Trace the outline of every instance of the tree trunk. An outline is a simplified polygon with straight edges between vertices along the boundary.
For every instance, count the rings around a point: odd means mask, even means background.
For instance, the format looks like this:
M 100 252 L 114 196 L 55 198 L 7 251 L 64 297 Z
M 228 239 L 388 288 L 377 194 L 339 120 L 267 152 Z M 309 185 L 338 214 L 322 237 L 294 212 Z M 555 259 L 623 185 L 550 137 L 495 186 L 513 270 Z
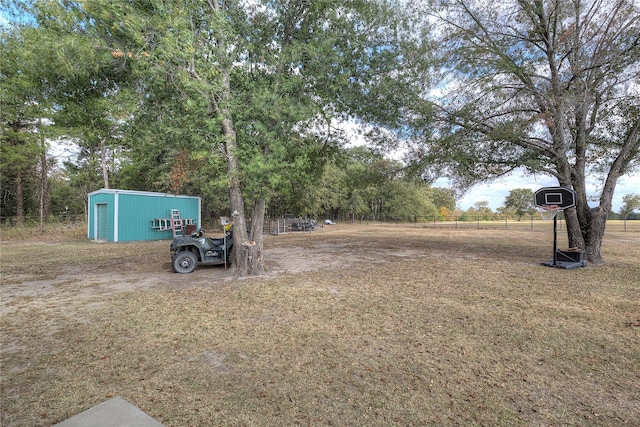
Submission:
M 254 275 L 261 275 L 265 273 L 264 266 L 263 239 L 263 234 L 266 202 L 264 198 L 256 199 L 252 212 L 251 231 L 250 236 L 254 244 L 251 245 L 247 248 L 249 260 L 249 274 Z
M 252 237 L 257 238 L 257 242 L 249 239 L 245 216 L 244 201 L 239 177 L 240 173 L 236 154 L 237 150 L 237 136 L 233 125 L 233 121 L 230 111 L 226 106 L 226 102 L 231 96 L 228 70 L 223 76 L 223 92 L 220 97 L 222 102 L 218 102 L 214 97 L 212 101 L 213 107 L 222 119 L 222 127 L 225 143 L 225 152 L 227 159 L 227 173 L 229 180 L 231 213 L 234 230 L 234 244 L 232 256 L 232 264 L 237 276 L 241 277 L 252 274 L 264 274 L 262 246 L 262 228 L 257 232 L 252 233 Z M 253 226 L 255 230 L 257 221 L 263 227 L 265 206 L 263 199 L 253 214 Z M 259 214 L 263 215 L 257 219 Z
M 19 169 L 16 173 L 15 183 L 16 197 L 16 224 L 20 225 L 24 224 L 24 209 L 23 192 L 22 175 Z
M 234 131 L 232 120 L 226 109 L 222 109 L 223 117 L 222 122 L 223 132 L 225 139 L 225 151 L 227 159 L 227 174 L 229 178 L 229 183 L 231 215 L 233 222 L 234 244 L 232 256 L 232 262 L 233 268 L 238 276 L 246 276 L 249 272 L 249 252 L 243 249 L 249 245 L 244 208 L 244 203 L 238 175 L 239 171 L 236 154 L 237 148 L 236 132 Z
M 603 264 L 604 260 L 601 253 L 602 242 L 605 230 L 608 211 L 599 207 L 592 209 L 590 223 L 585 238 L 585 258 L 590 262 L 596 264 Z
M 48 174 L 48 167 L 46 146 L 46 142 L 42 128 L 42 120 L 40 120 L 40 124 L 41 128 L 40 132 L 41 136 L 40 167 L 40 187 L 39 210 L 40 217 L 39 220 L 39 225 L 42 233 L 44 230 L 44 219 L 47 215 L 48 217 L 49 209 Z
M 596 264 L 603 264 L 604 260 L 601 250 L 602 242 L 606 227 L 606 222 L 611 209 L 613 195 L 616 183 L 619 177 L 618 173 L 612 169 L 608 176 L 599 201 L 600 205 L 594 208 L 590 208 L 588 204 L 584 182 L 575 179 L 573 186 L 576 191 L 577 195 L 576 207 L 564 211 L 567 228 L 569 246 L 578 248 L 584 251 L 586 260 L 591 263 Z
M 578 208 L 572 208 L 564 210 L 564 214 L 567 230 L 567 234 L 569 247 L 574 248 L 578 248 L 581 250 L 585 250 L 585 244 L 584 237 L 582 233 L 581 226 L 582 221 L 577 213 Z
M 587 211 L 588 219 L 583 230 L 583 235 L 585 243 L 585 256 L 588 261 L 595 264 L 604 264 L 604 259 L 601 252 L 602 242 L 606 227 L 606 223 L 612 206 L 612 201 L 615 188 L 620 175 L 619 170 L 614 162 L 613 166 L 610 170 L 606 180 L 599 200 L 600 205 Z
M 227 52 L 226 36 L 220 26 L 218 30 L 218 51 L 220 62 L 220 88 L 210 95 L 210 104 L 212 109 L 221 121 L 224 140 L 224 148 L 227 161 L 227 174 L 229 183 L 231 214 L 233 222 L 234 244 L 232 256 L 232 264 L 237 276 L 245 276 L 251 274 L 260 274 L 264 273 L 262 249 L 262 228 L 257 232 L 252 233 L 251 237 L 257 238 L 257 242 L 249 239 L 245 216 L 244 202 L 240 180 L 240 172 L 237 155 L 237 137 L 231 112 L 229 106 L 232 96 L 230 81 L 230 70 L 233 65 L 226 56 Z M 262 200 L 252 214 L 254 220 L 252 226 L 255 230 L 257 221 L 262 226 L 264 219 L 264 200 Z M 218 15 L 225 4 L 216 0 L 206 0 L 211 14 Z
M 105 190 L 110 188 L 109 182 L 108 163 L 107 147 L 103 139 L 100 141 L 101 155 L 100 153 L 101 162 L 101 166 L 104 185 Z

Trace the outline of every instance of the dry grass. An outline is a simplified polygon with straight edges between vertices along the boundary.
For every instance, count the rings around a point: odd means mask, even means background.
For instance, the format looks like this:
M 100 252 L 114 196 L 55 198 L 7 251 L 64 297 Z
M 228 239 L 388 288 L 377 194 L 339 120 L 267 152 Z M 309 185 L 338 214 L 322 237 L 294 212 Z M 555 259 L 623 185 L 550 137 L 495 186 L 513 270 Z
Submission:
M 167 242 L 97 244 L 80 241 L 42 245 L 2 245 L 2 426 L 52 425 L 113 396 L 121 396 L 168 426 L 395 425 L 570 425 L 633 426 L 640 425 L 640 237 L 635 233 L 607 233 L 604 251 L 608 265 L 568 271 L 539 266 L 551 253 L 551 236 L 545 232 L 336 226 L 311 233 L 267 237 L 267 277 L 236 280 L 221 267 L 202 267 L 189 276 L 170 273 Z
M 22 225 L 8 225 L 4 224 L 0 226 L 0 240 L 5 241 L 42 241 L 46 242 L 77 241 L 86 240 L 87 236 L 87 225 L 83 222 L 78 222 L 74 223 L 48 223 L 41 227 L 35 223 L 29 223 Z

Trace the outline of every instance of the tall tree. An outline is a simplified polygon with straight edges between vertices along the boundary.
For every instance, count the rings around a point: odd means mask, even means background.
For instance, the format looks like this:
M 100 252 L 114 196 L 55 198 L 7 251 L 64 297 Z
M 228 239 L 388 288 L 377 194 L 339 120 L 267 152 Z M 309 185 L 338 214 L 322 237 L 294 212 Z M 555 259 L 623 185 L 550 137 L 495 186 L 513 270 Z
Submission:
M 50 130 L 49 122 L 53 112 L 53 95 L 57 90 L 60 82 L 53 64 L 53 57 L 45 36 L 30 25 L 19 25 L 15 23 L 8 27 L 0 29 L 0 128 L 2 132 L 0 136 L 2 181 L 3 191 L 11 190 L 2 199 L 2 210 L 5 215 L 10 214 L 15 215 L 19 223 L 24 219 L 26 201 L 30 198 L 35 199 L 41 225 L 49 210 L 48 174 L 51 162 L 47 152 Z M 30 192 L 26 191 L 28 182 L 37 182 Z
M 375 220 L 383 217 L 407 220 L 434 216 L 438 213 L 433 201 L 436 192 L 421 180 L 417 180 L 412 176 L 408 177 L 404 175 L 403 165 L 398 161 L 385 159 L 381 153 L 366 147 L 354 147 L 343 151 L 339 159 L 327 165 L 321 183 L 315 187 L 314 196 L 321 204 L 327 217 L 349 217 L 353 220 L 364 217 Z
M 622 218 L 626 220 L 629 215 L 632 214 L 635 210 L 640 209 L 640 194 L 628 194 L 623 197 L 623 204 L 620 210 L 619 214 Z
M 523 215 L 535 212 L 534 194 L 532 190 L 525 188 L 511 189 L 506 198 L 504 207 L 513 210 L 518 217 L 518 221 L 520 221 Z
M 445 212 L 451 212 L 455 211 L 456 207 L 456 195 L 454 191 L 450 189 L 444 188 L 435 187 L 431 189 L 431 198 L 434 204 L 438 209 L 445 208 Z
M 448 171 L 467 184 L 502 175 L 520 166 L 531 172 L 549 174 L 557 178 L 559 185 L 573 188 L 578 193 L 576 207 L 566 211 L 569 245 L 585 249 L 587 261 L 602 264 L 601 243 L 618 178 L 640 166 L 640 94 L 637 82 L 640 76 L 640 5 L 634 0 L 520 0 L 498 1 L 455 0 L 437 1 L 429 22 L 438 28 L 443 89 L 416 118 L 434 115 L 438 125 L 432 128 L 418 127 L 420 144 L 414 154 L 422 164 L 439 165 L 435 170 Z M 600 179 L 598 206 L 591 208 L 588 203 L 587 179 Z
M 49 185 L 52 160 L 47 153 L 50 141 L 59 136 L 71 138 L 81 147 L 78 164 L 68 168 L 74 183 L 86 188 L 85 193 L 101 187 L 108 188 L 111 169 L 119 162 L 115 155 L 121 151 L 122 126 L 128 116 L 122 107 L 128 105 L 113 98 L 122 98 L 122 84 L 114 79 L 121 76 L 108 66 L 111 56 L 109 51 L 97 49 L 96 36 L 90 23 L 84 21 L 84 14 L 79 4 L 72 2 L 37 2 L 14 0 L 2 0 L 2 6 L 13 13 L 10 30 L 3 29 L 3 50 L 12 49 L 3 53 L 2 79 L 8 88 L 2 92 L 11 108 L 3 111 L 19 112 L 21 123 L 14 121 L 11 128 L 21 129 L 23 138 L 35 140 L 38 147 L 37 177 L 40 183 L 37 193 L 41 223 L 49 211 Z M 22 182 L 22 175 L 17 175 L 16 186 Z M 92 180 L 92 171 L 99 175 L 99 179 Z
M 398 57 L 393 54 L 394 33 L 380 30 L 385 25 L 395 25 L 383 2 L 365 2 L 358 0 L 313 2 L 293 0 L 280 0 L 263 2 L 186 0 L 170 3 L 157 0 L 142 1 L 84 2 L 82 6 L 91 18 L 89 22 L 103 29 L 105 44 L 121 62 L 120 69 L 140 71 L 140 87 L 145 99 L 163 92 L 149 92 L 162 84 L 176 87 L 193 115 L 202 117 L 211 156 L 222 156 L 226 163 L 226 183 L 229 190 L 231 215 L 234 219 L 234 233 L 239 244 L 234 247 L 234 265 L 239 275 L 263 273 L 262 227 L 267 202 L 277 188 L 293 179 L 302 182 L 322 170 L 322 163 L 342 140 L 332 127 L 333 117 L 362 107 L 362 97 L 371 95 L 380 82 L 391 81 L 392 69 L 397 69 Z M 185 139 L 190 138 L 190 129 L 184 129 L 180 135 Z M 251 231 L 245 219 L 245 212 L 251 213 Z
M 474 203 L 474 213 L 476 217 L 486 221 L 487 220 L 491 220 L 494 214 L 489 205 L 489 201 L 478 201 Z
M 119 165 L 125 157 L 125 146 L 124 131 L 132 111 L 126 100 L 126 88 L 119 87 L 117 82 L 109 78 L 104 72 L 97 71 L 92 73 L 88 79 L 70 79 L 58 96 L 59 106 L 53 118 L 60 132 L 74 139 L 80 149 L 77 160 L 77 165 L 89 176 L 94 176 L 99 179 L 93 181 L 91 191 L 101 188 L 111 188 L 111 183 Z

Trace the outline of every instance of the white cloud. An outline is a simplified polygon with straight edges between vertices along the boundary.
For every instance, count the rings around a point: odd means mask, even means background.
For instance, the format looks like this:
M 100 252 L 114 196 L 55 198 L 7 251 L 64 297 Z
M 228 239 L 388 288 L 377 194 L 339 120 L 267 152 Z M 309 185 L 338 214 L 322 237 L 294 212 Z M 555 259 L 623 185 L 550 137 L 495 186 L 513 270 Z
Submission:
M 489 207 L 494 211 L 498 208 L 504 205 L 505 200 L 511 190 L 519 188 L 526 188 L 535 191 L 543 187 L 552 187 L 558 185 L 557 179 L 551 177 L 542 175 L 530 176 L 515 172 L 514 173 L 494 181 L 487 183 L 481 183 L 476 185 L 466 192 L 458 202 L 458 207 L 463 210 L 473 206 L 478 202 L 485 201 L 489 203 Z
M 9 26 L 9 22 L 7 18 L 6 18 L 1 10 L 0 11 L 0 28 L 5 28 Z
M 71 139 L 62 138 L 64 139 L 48 140 L 49 147 L 48 151 L 50 156 L 51 156 L 55 159 L 58 168 L 63 168 L 63 162 L 67 161 L 76 162 L 81 148 Z
M 367 145 L 369 143 L 364 135 L 364 133 L 370 128 L 366 125 L 358 122 L 351 118 L 346 119 L 340 118 L 333 118 L 331 122 L 332 127 L 345 133 L 346 139 L 348 142 L 347 147 L 357 147 Z

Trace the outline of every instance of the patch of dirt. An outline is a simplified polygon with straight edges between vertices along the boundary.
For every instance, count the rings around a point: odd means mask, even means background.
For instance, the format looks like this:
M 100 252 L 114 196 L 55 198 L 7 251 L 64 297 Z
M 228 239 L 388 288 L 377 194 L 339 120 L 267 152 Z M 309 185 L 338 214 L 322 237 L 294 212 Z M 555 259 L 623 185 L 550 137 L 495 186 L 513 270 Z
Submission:
M 168 241 L 111 244 L 85 243 L 83 250 L 87 252 L 101 252 L 97 261 L 61 259 L 41 270 L 34 271 L 27 261 L 27 268 L 12 268 L 14 263 L 7 254 L 8 242 L 3 242 L 2 299 L 0 306 L 0 316 L 10 315 L 24 307 L 36 307 L 41 310 L 70 311 L 74 307 L 86 308 L 99 305 L 107 298 L 125 292 L 180 290 L 190 288 L 231 286 L 237 279 L 233 272 L 223 266 L 199 266 L 195 272 L 184 275 L 173 273 L 168 254 Z M 397 260 L 410 259 L 423 259 L 448 260 L 454 263 L 471 261 L 497 255 L 488 252 L 486 247 L 455 242 L 445 233 L 437 233 L 438 240 L 418 232 L 410 232 L 414 237 L 398 239 L 396 229 L 371 230 L 378 238 L 366 240 L 366 244 L 357 236 L 350 235 L 347 227 L 336 226 L 329 229 L 321 229 L 311 233 L 292 233 L 276 236 L 265 236 L 265 267 L 267 274 L 259 280 L 286 275 L 295 275 L 322 270 L 335 271 L 375 263 L 392 263 Z M 51 243 L 20 242 L 16 256 L 21 257 L 38 247 L 52 252 L 51 257 L 57 257 L 62 244 Z M 505 253 L 496 258 L 512 257 L 508 262 L 532 263 L 529 256 L 523 260 L 515 259 L 512 253 Z M 139 256 L 145 252 L 149 256 Z

